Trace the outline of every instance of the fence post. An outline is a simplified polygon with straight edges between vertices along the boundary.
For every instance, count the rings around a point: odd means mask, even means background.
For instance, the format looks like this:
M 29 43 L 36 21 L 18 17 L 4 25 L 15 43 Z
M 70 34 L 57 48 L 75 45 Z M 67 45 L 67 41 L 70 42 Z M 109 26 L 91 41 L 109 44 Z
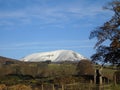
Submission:
M 91 79 L 89 85 L 89 90 L 91 90 L 91 85 L 92 87 L 93 82 Z
M 88 89 L 89 87 L 89 90 L 91 90 L 91 84 L 90 82 Z
M 52 84 L 52 89 L 55 90 L 54 84 Z
M 43 83 L 41 86 L 42 90 L 44 90 Z
M 62 90 L 64 90 L 64 85 L 62 83 Z

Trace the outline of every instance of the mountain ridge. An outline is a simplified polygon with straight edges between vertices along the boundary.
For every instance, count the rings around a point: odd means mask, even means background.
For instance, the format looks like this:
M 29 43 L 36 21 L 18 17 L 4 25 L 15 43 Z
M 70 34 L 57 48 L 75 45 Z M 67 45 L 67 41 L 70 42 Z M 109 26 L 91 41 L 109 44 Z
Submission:
M 71 50 L 55 50 L 57 51 L 44 52 L 38 53 L 34 53 L 24 57 L 24 58 L 21 59 L 21 61 L 30 62 L 37 62 L 50 60 L 50 61 L 54 62 L 69 61 L 79 61 L 83 59 L 87 59 L 85 57 L 78 53 Z

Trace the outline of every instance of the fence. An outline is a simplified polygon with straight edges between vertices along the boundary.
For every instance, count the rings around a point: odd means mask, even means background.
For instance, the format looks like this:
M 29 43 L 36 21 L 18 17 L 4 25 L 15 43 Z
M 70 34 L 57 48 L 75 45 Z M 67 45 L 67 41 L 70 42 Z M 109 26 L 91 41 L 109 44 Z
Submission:
M 75 84 L 69 84 L 65 85 L 65 86 L 64 90 L 111 90 L 110 87 L 110 85 L 100 85 L 102 86 L 98 85 L 95 85 L 87 83 L 77 83 Z
M 38 89 L 40 90 L 111 90 L 111 85 L 110 84 L 108 85 L 100 85 L 102 86 L 98 85 L 95 85 L 87 83 L 75 83 L 71 84 L 64 84 L 60 85 L 50 84 L 44 84 L 40 86 L 42 87 Z
M 100 85 L 95 85 L 88 83 L 74 83 L 72 84 L 64 84 L 60 85 L 54 84 L 44 84 L 36 86 L 32 87 L 34 86 L 19 85 L 9 86 L 8 87 L 4 85 L 0 85 L 0 90 L 112 90 L 110 89 L 111 85 L 104 85 L 98 86 Z

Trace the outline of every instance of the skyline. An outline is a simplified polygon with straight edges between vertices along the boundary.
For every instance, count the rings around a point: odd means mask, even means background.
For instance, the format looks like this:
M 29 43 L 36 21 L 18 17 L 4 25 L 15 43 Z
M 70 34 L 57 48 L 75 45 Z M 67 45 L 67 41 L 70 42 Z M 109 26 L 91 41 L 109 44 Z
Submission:
M 103 0 L 105 1 L 97 0 L 47 0 L 0 0 L 0 52 L 0 56 L 4 56 L 12 58 L 19 59 L 25 56 L 33 53 L 42 52 L 52 51 L 62 49 L 71 50 L 75 51 L 88 58 L 93 54 L 94 54 L 95 50 L 93 48 L 96 42 L 95 38 L 94 40 L 89 40 L 89 36 L 91 31 L 95 29 L 97 27 L 101 25 L 105 22 L 110 19 L 113 14 L 111 11 L 107 10 L 103 10 L 102 7 L 106 5 L 107 3 L 111 1 L 112 0 Z

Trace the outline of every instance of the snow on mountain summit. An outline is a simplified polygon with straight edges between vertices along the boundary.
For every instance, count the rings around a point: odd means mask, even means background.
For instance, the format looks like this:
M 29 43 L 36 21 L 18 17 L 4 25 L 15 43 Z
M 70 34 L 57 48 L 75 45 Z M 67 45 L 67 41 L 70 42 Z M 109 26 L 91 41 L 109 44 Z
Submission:
M 51 60 L 53 62 L 69 61 L 79 61 L 83 59 L 85 59 L 85 57 L 81 55 L 80 54 L 75 52 L 71 50 L 58 50 L 54 51 L 48 52 L 39 53 L 35 53 L 27 56 L 21 59 L 23 61 L 33 62 L 37 62 Z

